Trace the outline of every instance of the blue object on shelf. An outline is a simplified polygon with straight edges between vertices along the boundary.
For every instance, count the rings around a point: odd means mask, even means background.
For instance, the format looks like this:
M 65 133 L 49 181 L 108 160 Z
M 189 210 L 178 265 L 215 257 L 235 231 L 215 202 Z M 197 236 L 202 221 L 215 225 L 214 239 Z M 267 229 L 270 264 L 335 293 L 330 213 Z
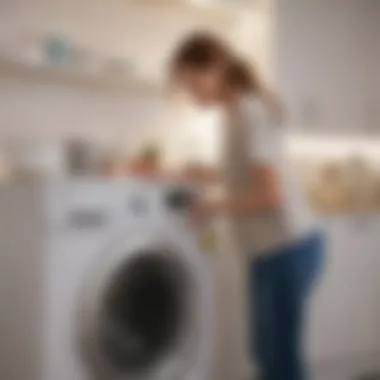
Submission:
M 63 66 L 69 64 L 71 59 L 71 51 L 70 44 L 67 38 L 63 36 L 51 36 L 46 39 L 44 48 L 45 52 L 45 56 L 48 64 L 56 65 L 59 66 Z

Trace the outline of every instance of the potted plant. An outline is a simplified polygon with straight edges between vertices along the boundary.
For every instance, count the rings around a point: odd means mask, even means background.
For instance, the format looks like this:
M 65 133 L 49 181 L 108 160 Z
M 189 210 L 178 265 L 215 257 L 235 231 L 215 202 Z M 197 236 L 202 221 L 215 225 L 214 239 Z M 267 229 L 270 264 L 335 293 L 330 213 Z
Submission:
M 161 157 L 161 152 L 158 146 L 154 144 L 150 144 L 143 147 L 137 157 L 132 167 L 133 172 L 139 174 L 151 174 L 155 173 L 160 169 Z

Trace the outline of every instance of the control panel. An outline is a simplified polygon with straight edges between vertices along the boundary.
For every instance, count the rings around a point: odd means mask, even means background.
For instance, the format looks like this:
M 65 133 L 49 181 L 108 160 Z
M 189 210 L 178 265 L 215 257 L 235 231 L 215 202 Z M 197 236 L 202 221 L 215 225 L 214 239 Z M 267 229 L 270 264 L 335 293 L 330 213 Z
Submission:
M 166 208 L 170 211 L 177 212 L 186 212 L 194 203 L 196 199 L 195 193 L 188 188 L 182 187 L 174 187 L 168 191 L 164 200 Z

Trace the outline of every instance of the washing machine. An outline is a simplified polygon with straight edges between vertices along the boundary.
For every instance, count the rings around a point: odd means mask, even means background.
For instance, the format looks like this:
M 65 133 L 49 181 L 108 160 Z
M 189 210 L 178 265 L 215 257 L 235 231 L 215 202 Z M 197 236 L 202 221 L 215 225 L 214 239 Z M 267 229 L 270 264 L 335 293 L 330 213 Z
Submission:
M 168 182 L 123 180 L 61 180 L 3 185 L 0 190 L 0 280 L 1 322 L 0 379 L 20 380 L 205 380 L 211 377 L 213 358 L 213 293 L 208 258 L 201 254 L 197 245 L 196 233 L 187 214 L 192 192 L 185 186 Z

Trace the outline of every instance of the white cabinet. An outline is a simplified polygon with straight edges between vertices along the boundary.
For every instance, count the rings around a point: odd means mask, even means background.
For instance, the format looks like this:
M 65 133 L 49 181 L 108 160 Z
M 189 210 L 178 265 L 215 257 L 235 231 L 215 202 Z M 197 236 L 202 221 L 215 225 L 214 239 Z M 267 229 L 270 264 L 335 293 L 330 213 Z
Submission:
M 360 217 L 349 216 L 330 219 L 327 223 L 327 260 L 324 276 L 313 300 L 309 333 L 309 355 L 313 365 L 318 366 L 333 365 L 337 366 L 352 362 L 361 362 L 370 356 L 377 353 L 380 347 L 380 335 L 378 331 L 379 312 L 380 268 L 380 261 L 377 253 L 380 241 L 380 220 L 376 223 L 374 217 L 368 216 Z
M 374 227 L 373 225 L 373 239 L 371 239 L 371 243 L 372 247 L 371 249 L 373 257 L 374 269 L 376 273 L 374 284 L 374 293 L 376 308 L 375 310 L 377 326 L 375 335 L 377 343 L 377 350 L 380 354 L 380 215 L 373 218 Z
M 275 48 L 275 76 L 277 85 L 287 102 L 294 118 L 294 127 L 306 131 L 322 131 L 327 133 L 343 131 L 364 131 L 370 129 L 370 100 L 371 88 L 375 75 L 373 61 L 373 27 L 376 23 L 373 10 L 375 1 L 367 0 L 321 0 L 315 1 L 293 0 L 277 0 L 277 13 Z
M 341 277 L 341 259 L 340 254 L 345 251 L 345 226 L 338 220 L 332 220 L 327 223 L 326 233 L 327 243 L 326 261 L 324 273 L 317 291 L 314 295 L 312 304 L 310 325 L 309 329 L 310 353 L 310 357 L 313 364 L 326 361 L 341 354 L 342 348 L 346 346 L 344 341 L 347 334 L 342 327 L 342 317 L 344 305 L 343 304 L 342 294 L 346 293 L 344 287 L 344 281 Z

